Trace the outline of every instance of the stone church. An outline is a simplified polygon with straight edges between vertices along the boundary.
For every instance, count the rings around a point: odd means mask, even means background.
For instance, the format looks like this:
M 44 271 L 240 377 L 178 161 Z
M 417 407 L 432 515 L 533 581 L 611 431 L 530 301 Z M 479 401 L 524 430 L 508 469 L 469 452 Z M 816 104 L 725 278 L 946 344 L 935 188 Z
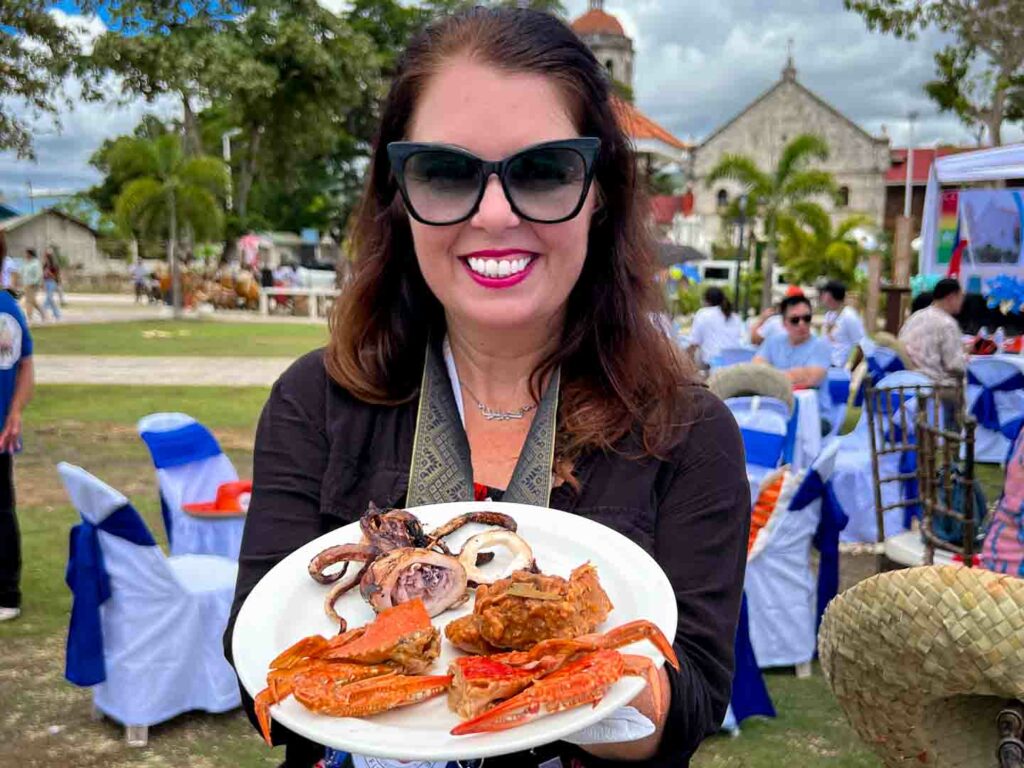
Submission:
M 833 173 L 840 188 L 840 204 L 825 199 L 820 201 L 837 222 L 850 215 L 865 214 L 881 227 L 885 213 L 886 189 L 885 175 L 890 166 L 889 138 L 872 136 L 798 81 L 796 68 L 790 55 L 780 79 L 752 103 L 696 146 L 681 141 L 622 98 L 615 105 L 621 122 L 633 141 L 641 168 L 650 173 L 665 166 L 681 168 L 688 182 L 685 194 L 652 200 L 655 223 L 663 238 L 710 255 L 711 243 L 731 241 L 731 233 L 723 232 L 720 210 L 742 191 L 735 183 L 723 182 L 709 189 L 703 180 L 724 154 L 736 153 L 750 156 L 761 169 L 773 169 L 785 144 L 800 133 L 811 132 L 824 137 L 830 148 L 830 158 L 816 166 Z M 571 23 L 573 27 L 614 79 L 632 89 L 634 80 L 634 47 L 618 19 L 604 10 L 604 0 L 590 0 L 588 11 Z
M 885 175 L 890 165 L 889 138 L 872 136 L 799 82 L 793 60 L 790 56 L 779 80 L 735 117 L 716 130 L 690 152 L 690 175 L 694 197 L 693 215 L 701 219 L 701 227 L 707 237 L 717 240 L 721 231 L 720 210 L 742 191 L 739 185 L 726 181 L 708 188 L 703 180 L 725 154 L 741 154 L 752 158 L 758 167 L 767 171 L 774 169 L 783 148 L 790 140 L 803 133 L 814 133 L 824 138 L 830 149 L 829 159 L 815 165 L 833 174 L 839 187 L 839 201 L 819 200 L 835 221 L 857 214 L 864 214 L 881 226 L 884 218 L 886 193 Z

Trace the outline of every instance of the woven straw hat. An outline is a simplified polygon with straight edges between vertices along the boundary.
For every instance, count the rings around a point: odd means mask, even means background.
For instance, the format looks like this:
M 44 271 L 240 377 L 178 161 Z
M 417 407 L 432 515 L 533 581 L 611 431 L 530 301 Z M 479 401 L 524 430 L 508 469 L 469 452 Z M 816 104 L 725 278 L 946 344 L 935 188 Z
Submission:
M 857 733 L 881 756 L 886 766 L 910 766 L 998 768 L 996 714 L 1012 699 L 1024 700 L 1024 580 L 964 566 L 928 566 L 880 574 L 861 582 L 833 600 L 825 614 L 820 630 L 819 651 L 826 680 Z
M 747 396 L 760 396 L 776 398 L 783 401 L 792 409 L 793 395 L 792 384 L 782 372 L 769 366 L 755 363 L 745 363 L 717 369 L 708 380 L 709 389 L 720 398 L 724 400 L 732 397 Z

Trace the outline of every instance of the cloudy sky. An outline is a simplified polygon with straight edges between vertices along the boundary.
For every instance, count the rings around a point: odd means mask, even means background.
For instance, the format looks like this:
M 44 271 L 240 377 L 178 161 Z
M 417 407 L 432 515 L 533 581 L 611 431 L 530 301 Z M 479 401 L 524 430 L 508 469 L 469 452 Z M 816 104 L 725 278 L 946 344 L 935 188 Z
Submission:
M 736 114 L 776 81 L 784 64 L 788 40 L 792 39 L 799 80 L 867 130 L 877 135 L 884 126 L 897 147 L 907 142 L 907 112 L 918 110 L 917 144 L 973 143 L 969 133 L 952 116 L 940 115 L 921 89 L 933 74 L 933 54 L 944 44 L 940 34 L 927 34 L 912 43 L 867 31 L 859 15 L 844 11 L 840 0 L 608 0 L 605 8 L 619 18 L 635 43 L 636 102 L 645 112 L 684 139 L 699 139 Z M 87 104 L 78 99 L 74 82 L 67 87 L 74 106 L 62 112 L 59 132 L 48 118 L 38 122 L 35 143 L 38 159 L 34 164 L 0 152 L 0 193 L 23 208 L 28 181 L 36 188 L 84 188 L 98 178 L 86 161 L 104 138 L 130 131 L 147 109 L 169 117 L 177 115 L 177 106 L 168 100 L 151 106 L 142 102 Z M 86 38 L 102 29 L 102 22 L 57 12 L 68 23 L 81 24 Z M 586 10 L 588 0 L 565 0 L 572 17 Z M 1021 131 L 1011 127 L 1003 141 L 1021 140 Z M 340 0 L 323 0 L 328 5 L 337 5 Z

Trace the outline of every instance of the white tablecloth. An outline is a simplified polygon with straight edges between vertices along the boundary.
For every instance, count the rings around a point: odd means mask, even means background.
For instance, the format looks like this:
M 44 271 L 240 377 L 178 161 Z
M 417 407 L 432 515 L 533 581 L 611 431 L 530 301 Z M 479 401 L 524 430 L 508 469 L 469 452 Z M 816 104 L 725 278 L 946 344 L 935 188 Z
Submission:
M 794 470 L 804 469 L 810 466 L 822 449 L 821 418 L 818 391 L 813 389 L 796 391 L 793 396 L 799 405 L 796 441 L 792 465 Z
M 1007 362 L 1014 365 L 1024 372 L 1024 355 L 1012 354 L 999 354 L 995 355 L 971 355 L 969 361 L 992 359 L 996 359 Z

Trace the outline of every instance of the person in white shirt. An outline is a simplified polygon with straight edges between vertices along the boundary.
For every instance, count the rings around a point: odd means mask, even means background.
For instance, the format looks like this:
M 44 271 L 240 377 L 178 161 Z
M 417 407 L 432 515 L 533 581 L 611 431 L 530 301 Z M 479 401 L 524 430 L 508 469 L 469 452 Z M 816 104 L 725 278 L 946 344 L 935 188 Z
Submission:
M 864 324 L 860 316 L 854 308 L 845 304 L 846 286 L 839 281 L 829 281 L 821 291 L 821 301 L 826 310 L 824 326 L 824 335 L 832 349 L 831 366 L 836 367 L 845 367 L 853 350 L 865 336 Z
M 704 299 L 705 306 L 695 314 L 690 335 L 691 346 L 700 353 L 701 360 L 708 366 L 723 348 L 740 346 L 743 329 L 742 320 L 733 312 L 730 302 L 720 288 L 713 286 L 705 290 Z

